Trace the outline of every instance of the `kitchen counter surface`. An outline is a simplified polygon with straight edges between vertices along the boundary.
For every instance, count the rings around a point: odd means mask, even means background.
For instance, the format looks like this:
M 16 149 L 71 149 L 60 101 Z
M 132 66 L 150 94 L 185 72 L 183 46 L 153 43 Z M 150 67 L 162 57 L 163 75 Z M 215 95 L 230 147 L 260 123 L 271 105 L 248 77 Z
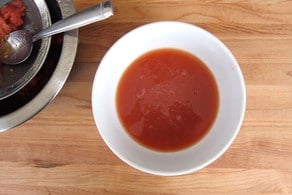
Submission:
M 78 51 L 73 69 L 66 83 L 54 101 L 32 119 L 15 128 L 0 134 L 0 194 L 92 194 L 115 193 L 131 194 L 150 193 L 180 194 L 209 193 L 215 194 L 222 193 L 246 194 L 271 193 L 292 193 L 292 1 L 272 0 L 265 1 L 259 0 L 244 1 L 220 0 L 210 0 L 206 1 L 188 0 L 181 1 L 173 0 L 115 0 L 115 15 L 109 19 L 80 29 Z M 161 177 L 144 173 L 130 167 L 116 157 L 103 142 L 94 123 L 91 107 L 91 92 L 94 76 L 100 61 L 110 46 L 123 35 L 134 28 L 147 23 L 162 20 L 174 20 L 195 24 L 211 32 L 226 44 L 238 61 L 245 79 L 247 94 L 246 114 L 239 134 L 227 152 L 209 166 L 197 172 L 183 176 Z M 98 3 L 96 0 L 73 0 L 77 11 Z

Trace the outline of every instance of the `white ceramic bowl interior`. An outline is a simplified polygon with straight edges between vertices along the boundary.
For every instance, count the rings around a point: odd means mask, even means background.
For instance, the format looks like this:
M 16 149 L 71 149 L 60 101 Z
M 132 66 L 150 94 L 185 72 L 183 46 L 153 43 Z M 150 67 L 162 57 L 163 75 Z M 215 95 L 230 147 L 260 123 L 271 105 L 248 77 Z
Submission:
M 208 165 L 214 161 L 225 152 L 237 135 L 243 120 L 245 110 L 246 98 L 245 87 L 243 77 L 239 66 L 232 54 L 223 43 L 214 36 L 206 31 L 196 26 L 190 24 L 179 22 L 166 21 L 152 23 L 136 28 L 119 39 L 108 51 L 102 60 L 98 68 L 94 81 L 92 95 L 92 106 L 94 118 L 100 134 L 107 145 L 119 158 L 131 166 L 145 172 L 163 176 L 179 175 L 193 172 L 202 168 Z M 120 122 L 117 114 L 115 98 L 117 86 L 120 78 L 125 70 L 136 58 L 149 51 L 158 48 L 175 48 L 184 50 L 193 54 L 200 58 L 209 68 L 215 77 L 218 86 L 219 94 L 219 108 L 217 117 L 209 133 L 199 142 L 193 146 L 181 151 L 164 153 L 148 149 L 135 142 L 126 132 Z

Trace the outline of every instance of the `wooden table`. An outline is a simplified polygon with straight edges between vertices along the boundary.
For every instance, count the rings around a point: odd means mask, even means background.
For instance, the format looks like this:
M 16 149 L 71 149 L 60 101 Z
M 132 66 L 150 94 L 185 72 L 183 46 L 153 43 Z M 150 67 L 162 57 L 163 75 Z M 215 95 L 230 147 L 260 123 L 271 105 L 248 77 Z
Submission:
M 272 0 L 265 1 L 257 0 L 246 1 L 230 0 L 210 0 L 206 1 L 192 0 L 179 1 L 175 0 L 115 0 L 115 16 L 108 20 L 85 27 L 80 30 L 80 40 L 79 49 L 72 73 L 62 90 L 53 102 L 39 114 L 29 121 L 14 129 L 0 134 L 0 194 L 84 194 L 123 193 L 127 194 L 154 193 L 184 194 L 197 193 L 241 193 L 245 194 L 252 193 L 292 193 L 292 1 Z M 95 72 L 102 57 L 112 44 L 123 35 L 137 26 L 158 20 L 174 20 L 192 23 L 202 27 L 214 34 L 228 46 L 238 60 L 245 78 L 247 93 L 247 107 L 244 122 L 239 134 L 229 150 L 213 164 L 197 172 L 183 176 L 171 177 L 162 177 L 146 174 L 131 168 L 116 157 L 108 148 L 102 140 L 97 130 L 92 116 L 91 105 L 91 90 Z M 73 0 L 78 11 L 97 3 L 97 0 Z

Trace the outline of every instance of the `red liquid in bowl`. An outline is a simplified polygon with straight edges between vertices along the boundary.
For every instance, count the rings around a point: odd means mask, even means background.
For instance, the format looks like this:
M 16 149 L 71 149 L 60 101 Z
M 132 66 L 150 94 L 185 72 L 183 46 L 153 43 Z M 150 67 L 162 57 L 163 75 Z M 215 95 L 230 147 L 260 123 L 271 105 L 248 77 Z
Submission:
M 201 138 L 205 136 L 211 127 L 216 117 L 219 104 L 219 96 L 216 82 L 213 75 L 204 63 L 196 57 L 186 52 L 176 49 L 170 49 L 160 49 L 151 51 L 141 56 L 132 63 L 123 74 L 118 86 L 116 97 L 116 102 L 119 119 L 130 136 L 134 138 L 140 144 L 151 149 L 161 151 L 177 151 L 188 147 L 198 142 Z

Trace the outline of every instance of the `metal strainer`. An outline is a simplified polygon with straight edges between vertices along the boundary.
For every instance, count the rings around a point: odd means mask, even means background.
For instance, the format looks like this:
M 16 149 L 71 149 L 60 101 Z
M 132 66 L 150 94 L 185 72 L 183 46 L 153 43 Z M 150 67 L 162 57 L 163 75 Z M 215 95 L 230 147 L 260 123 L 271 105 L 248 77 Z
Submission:
M 50 45 L 51 38 L 49 37 L 34 43 L 33 51 L 30 57 L 24 62 L 20 64 L 12 66 L 10 65 L 0 64 L 0 100 L 8 97 L 12 95 L 24 87 L 37 73 L 41 67 L 45 60 L 49 49 Z M 24 24 L 23 28 L 30 31 L 33 35 L 34 34 L 44 28 L 48 27 L 51 23 L 50 14 L 47 6 L 45 0 L 23 0 L 27 8 L 26 13 L 24 20 Z M 0 6 L 2 6 L 10 0 L 5 0 L 0 2 Z

